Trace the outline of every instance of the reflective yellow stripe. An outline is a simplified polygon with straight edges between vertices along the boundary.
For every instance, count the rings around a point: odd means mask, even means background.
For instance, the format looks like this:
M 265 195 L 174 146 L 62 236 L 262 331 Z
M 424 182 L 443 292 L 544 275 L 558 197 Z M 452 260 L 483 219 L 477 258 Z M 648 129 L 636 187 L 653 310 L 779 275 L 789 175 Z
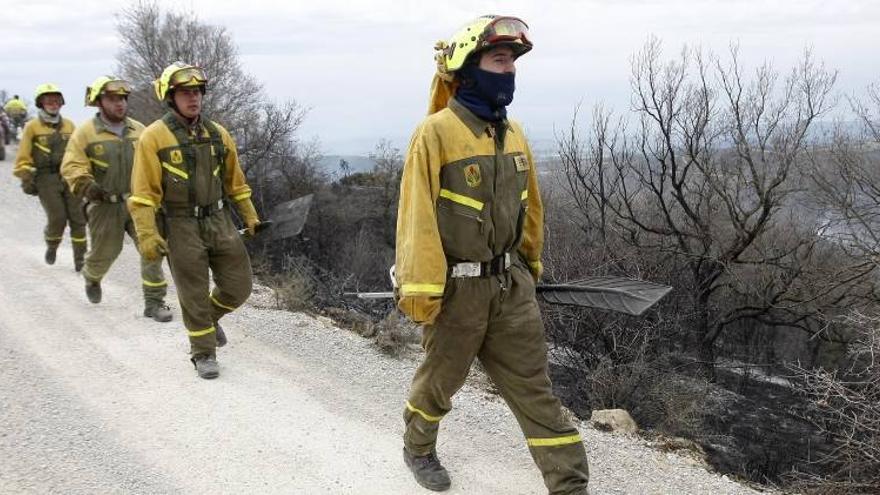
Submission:
M 444 284 L 402 284 L 401 289 L 401 295 L 423 294 L 442 295 L 444 290 Z
M 461 195 L 450 191 L 446 189 L 441 189 L 439 195 L 452 201 L 475 209 L 479 211 L 483 210 L 484 203 L 466 196 Z
M 92 158 L 90 158 L 90 161 L 94 164 L 99 166 L 103 168 L 109 168 L 109 164 L 103 161 Z
M 71 241 L 74 242 L 80 243 L 87 242 L 87 238 L 86 237 L 80 238 L 75 237 L 71 237 Z
M 198 337 L 206 335 L 215 332 L 215 328 L 216 327 L 212 326 L 204 330 L 196 331 L 188 331 L 189 336 L 192 337 Z
M 45 240 L 48 241 L 59 241 L 63 240 L 63 236 L 59 237 L 55 237 L 45 236 Z
M 214 299 L 213 295 L 209 295 L 210 300 L 216 305 L 222 308 L 226 309 L 230 311 L 233 311 L 237 308 L 225 305 L 221 303 L 215 298 Z
M 527 438 L 528 445 L 532 447 L 542 447 L 566 445 L 581 442 L 582 440 L 580 433 L 567 436 L 551 438 Z
M 220 167 L 219 166 L 214 169 L 213 174 L 215 176 L 217 176 L 220 169 Z
M 32 172 L 36 172 L 37 170 L 37 168 L 32 166 L 24 166 L 26 167 L 21 167 L 25 170 Z
M 407 400 L 406 406 L 409 411 L 417 414 L 427 421 L 432 422 L 439 422 L 442 418 L 442 416 L 432 416 L 421 410 L 415 407 Z
M 156 206 L 154 202 L 146 198 L 141 197 L 132 195 L 128 198 L 133 202 L 153 207 L 155 208 Z
M 521 194 L 521 200 L 526 200 L 528 197 L 528 190 L 524 190 Z
M 184 171 L 175 167 L 172 166 L 164 162 L 162 162 L 162 167 L 169 171 L 170 172 L 181 177 L 185 179 L 189 178 L 188 174 Z
M 167 281 L 155 282 L 151 282 L 144 279 L 142 279 L 143 284 L 144 286 L 153 287 L 160 287 L 167 286 Z
M 250 191 L 249 191 L 242 193 L 232 197 L 234 201 L 239 201 L 248 198 L 250 198 L 252 194 Z
M 51 154 L 51 150 L 49 148 L 39 144 L 39 143 L 34 142 L 33 145 L 37 148 L 48 154 Z

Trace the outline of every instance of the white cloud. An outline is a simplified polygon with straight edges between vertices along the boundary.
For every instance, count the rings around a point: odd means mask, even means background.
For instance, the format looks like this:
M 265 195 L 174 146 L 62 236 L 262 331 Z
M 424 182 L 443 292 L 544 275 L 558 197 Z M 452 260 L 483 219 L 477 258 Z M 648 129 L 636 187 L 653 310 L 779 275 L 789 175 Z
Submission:
M 410 131 L 424 113 L 428 86 L 433 69 L 432 48 L 434 41 L 448 36 L 465 21 L 482 13 L 502 13 L 522 16 L 530 25 L 537 48 L 519 62 L 518 89 L 512 112 L 538 137 L 551 137 L 554 123 L 564 125 L 578 101 L 588 106 L 599 98 L 622 110 L 628 106 L 629 58 L 652 33 L 663 39 L 669 54 L 675 54 L 684 42 L 724 53 L 730 41 L 739 41 L 745 61 L 753 66 L 769 59 L 781 67 L 793 65 L 805 46 L 813 45 L 816 55 L 840 70 L 839 89 L 854 92 L 877 78 L 876 29 L 880 24 L 880 2 L 861 0 L 820 1 L 816 0 L 619 0 L 471 1 L 453 0 L 433 4 L 415 1 L 376 0 L 368 2 L 343 2 L 338 0 L 277 2 L 220 0 L 161 1 L 161 6 L 193 10 L 203 21 L 225 25 L 237 40 L 245 67 L 263 82 L 275 99 L 294 98 L 313 109 L 306 123 L 306 133 L 319 136 L 325 144 L 341 147 L 348 141 L 346 152 L 368 152 L 369 144 L 387 135 L 403 146 Z M 81 89 L 98 74 L 113 70 L 117 46 L 112 9 L 120 4 L 94 1 L 62 1 L 4 0 L 3 12 L 15 12 L 22 25 L 4 24 L 5 49 L 0 58 L 3 74 L 0 87 L 27 95 L 37 83 L 50 79 L 72 90 L 66 113 L 80 120 L 90 113 L 79 105 Z

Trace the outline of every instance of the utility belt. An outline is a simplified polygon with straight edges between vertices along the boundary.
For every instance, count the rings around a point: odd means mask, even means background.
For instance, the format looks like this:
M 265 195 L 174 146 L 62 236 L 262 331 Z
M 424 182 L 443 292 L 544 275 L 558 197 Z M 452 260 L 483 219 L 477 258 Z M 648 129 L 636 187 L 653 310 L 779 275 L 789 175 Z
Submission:
M 113 194 L 105 195 L 104 199 L 100 202 L 105 203 L 123 203 L 132 195 L 129 193 L 122 193 L 120 194 Z
M 511 257 L 510 253 L 504 253 L 487 262 L 462 262 L 450 264 L 449 275 L 452 278 L 463 278 L 484 277 L 502 274 L 509 271 L 511 264 Z
M 40 167 L 36 167 L 35 175 L 50 174 L 60 174 L 60 164 L 57 165 L 53 165 Z
M 223 198 L 206 206 L 183 207 L 176 207 L 165 205 L 163 205 L 162 210 L 167 217 L 188 217 L 200 219 L 206 218 L 218 213 L 227 207 L 226 201 Z

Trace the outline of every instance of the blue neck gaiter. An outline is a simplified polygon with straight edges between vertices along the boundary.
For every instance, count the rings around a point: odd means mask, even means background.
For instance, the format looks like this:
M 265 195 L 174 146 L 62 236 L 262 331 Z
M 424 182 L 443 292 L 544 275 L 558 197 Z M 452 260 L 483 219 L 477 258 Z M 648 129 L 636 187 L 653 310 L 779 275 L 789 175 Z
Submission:
M 506 107 L 512 102 L 515 88 L 515 73 L 498 73 L 482 70 L 478 66 L 470 64 L 460 69 L 459 74 L 461 83 L 455 94 L 455 98 L 473 113 L 482 119 L 491 122 L 500 122 L 506 118 Z

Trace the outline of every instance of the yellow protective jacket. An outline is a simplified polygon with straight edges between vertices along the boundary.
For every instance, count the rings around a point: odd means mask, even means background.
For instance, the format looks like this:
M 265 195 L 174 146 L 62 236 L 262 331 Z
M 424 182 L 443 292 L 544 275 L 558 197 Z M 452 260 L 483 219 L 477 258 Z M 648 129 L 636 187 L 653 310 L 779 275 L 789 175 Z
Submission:
M 75 130 L 67 147 L 61 166 L 61 174 L 74 194 L 81 195 L 86 187 L 94 180 L 109 194 L 122 195 L 130 192 L 131 174 L 136 143 L 144 129 L 144 124 L 130 118 L 126 118 L 126 127 L 122 138 L 108 129 L 105 124 L 97 114 Z
M 163 118 L 152 123 L 142 133 L 136 147 L 131 182 L 131 193 L 128 204 L 130 210 L 146 207 L 156 209 L 160 207 L 185 208 L 189 206 L 206 206 L 219 199 L 221 194 L 237 202 L 249 199 L 252 194 L 240 165 L 235 142 L 227 130 L 211 120 L 223 143 L 211 143 L 211 134 L 203 121 L 192 127 L 187 127 L 188 141 L 199 144 L 192 146 L 178 141 L 169 125 L 185 125 L 173 114 L 169 113 Z M 213 156 L 223 155 L 222 165 L 210 170 L 195 170 L 192 178 L 196 194 L 196 205 L 188 205 L 188 193 L 191 176 L 185 165 L 187 149 L 205 150 Z
M 58 173 L 68 140 L 74 131 L 75 127 L 72 121 L 66 118 L 62 118 L 58 125 L 50 125 L 38 118 L 29 121 L 24 127 L 12 175 L 22 179 L 46 173 Z
M 416 130 L 411 140 L 402 175 L 397 227 L 395 276 L 399 290 L 401 310 L 416 322 L 431 321 L 439 310 L 450 264 L 461 262 L 487 262 L 505 253 L 520 254 L 536 277 L 540 275 L 543 244 L 543 211 L 532 154 L 521 126 L 507 121 L 503 139 L 489 123 L 480 119 L 454 99 L 450 99 L 448 107 L 427 117 Z
M 18 99 L 11 99 L 4 105 L 4 109 L 8 115 L 24 114 L 27 113 L 27 106 L 22 100 Z

